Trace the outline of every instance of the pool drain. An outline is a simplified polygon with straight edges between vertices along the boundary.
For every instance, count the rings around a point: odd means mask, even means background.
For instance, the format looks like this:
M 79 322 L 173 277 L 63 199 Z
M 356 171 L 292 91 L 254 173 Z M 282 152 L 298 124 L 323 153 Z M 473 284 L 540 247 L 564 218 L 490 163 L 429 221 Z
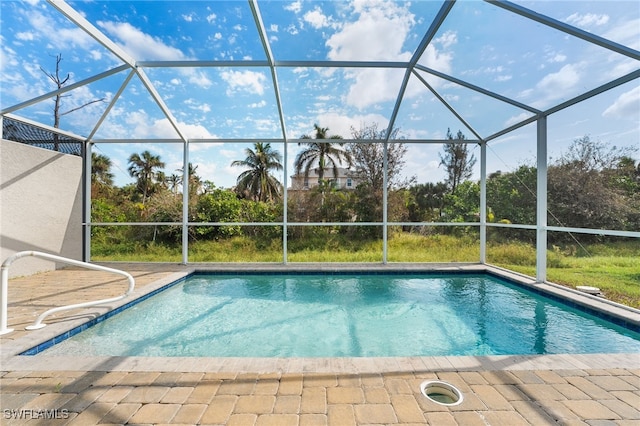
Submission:
M 440 381 L 425 381 L 420 385 L 421 392 L 425 397 L 434 402 L 441 405 L 452 406 L 459 405 L 463 400 L 463 394 L 455 387 L 448 383 Z

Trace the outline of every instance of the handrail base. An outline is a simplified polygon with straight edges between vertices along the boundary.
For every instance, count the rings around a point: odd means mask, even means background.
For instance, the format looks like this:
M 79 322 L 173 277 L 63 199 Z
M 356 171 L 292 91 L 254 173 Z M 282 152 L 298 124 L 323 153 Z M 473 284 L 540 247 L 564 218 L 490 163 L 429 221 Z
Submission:
M 42 323 L 41 323 L 39 324 L 35 325 L 30 325 L 25 327 L 26 330 L 35 330 L 43 328 L 47 325 Z
M 10 333 L 14 331 L 14 329 L 3 329 L 5 330 L 0 330 L 0 335 L 2 335 Z

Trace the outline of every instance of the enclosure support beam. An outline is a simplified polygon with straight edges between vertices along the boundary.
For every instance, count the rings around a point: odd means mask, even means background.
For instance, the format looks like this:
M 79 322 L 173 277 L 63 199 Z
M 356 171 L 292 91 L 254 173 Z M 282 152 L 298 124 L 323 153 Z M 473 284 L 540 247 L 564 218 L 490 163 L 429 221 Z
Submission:
M 546 282 L 547 262 L 546 254 L 547 248 L 547 116 L 541 115 L 537 121 L 537 201 L 536 226 L 537 230 L 536 241 L 536 282 Z
M 480 263 L 485 264 L 486 262 L 486 246 L 487 240 L 486 236 L 487 228 L 487 202 L 486 179 L 486 142 L 482 141 L 480 144 L 480 214 L 480 260 L 479 258 Z
M 182 210 L 182 264 L 188 264 L 188 232 L 189 210 L 189 141 L 185 140 L 183 143 L 183 174 L 182 179 L 183 183 L 182 188 L 183 193 Z
M 389 134 L 387 131 L 387 135 L 383 145 L 383 194 L 382 192 L 383 198 L 382 202 L 383 212 L 383 250 L 382 263 L 387 264 L 388 260 L 387 255 L 388 257 L 388 140 Z
M 83 217 L 82 221 L 83 225 L 83 236 L 82 240 L 83 248 L 82 260 L 85 262 L 89 262 L 91 258 L 91 213 L 92 191 L 91 181 L 92 177 L 92 153 L 93 143 L 89 142 L 84 143 L 83 158 L 83 163 L 84 167 L 83 198 L 84 204 L 82 213 Z

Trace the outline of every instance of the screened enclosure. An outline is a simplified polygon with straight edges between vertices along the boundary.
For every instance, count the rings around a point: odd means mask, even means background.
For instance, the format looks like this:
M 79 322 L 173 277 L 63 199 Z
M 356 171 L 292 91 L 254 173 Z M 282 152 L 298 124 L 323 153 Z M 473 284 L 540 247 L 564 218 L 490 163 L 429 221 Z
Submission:
M 2 2 L 2 138 L 84 158 L 83 252 L 86 260 L 122 260 L 118 253 L 129 252 L 125 259 L 182 262 L 475 262 L 511 265 L 519 261 L 501 262 L 502 242 L 515 240 L 523 253 L 533 253 L 533 264 L 522 257 L 526 272 L 545 282 L 549 265 L 562 264 L 555 254 L 592 252 L 599 243 L 620 241 L 631 250 L 640 244 L 640 11 L 636 2 L 380 1 L 349 2 L 297 1 L 66 2 L 54 1 Z

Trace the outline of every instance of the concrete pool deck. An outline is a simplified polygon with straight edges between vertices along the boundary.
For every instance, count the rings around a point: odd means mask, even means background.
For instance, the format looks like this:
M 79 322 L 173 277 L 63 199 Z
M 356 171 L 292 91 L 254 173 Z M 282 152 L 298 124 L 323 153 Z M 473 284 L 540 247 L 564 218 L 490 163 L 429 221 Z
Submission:
M 52 307 L 115 296 L 126 290 L 126 280 L 114 275 L 95 271 L 66 269 L 9 280 L 9 327 L 16 330 L 0 337 L 0 406 L 3 424 L 126 424 L 329 425 L 370 424 L 504 425 L 638 425 L 640 421 L 640 354 L 549 355 L 535 356 L 368 358 L 187 358 L 15 356 L 15 355 L 117 306 L 95 307 L 59 313 L 45 320 L 47 327 L 32 331 L 24 330 L 44 311 Z M 171 264 L 108 264 L 130 272 L 136 279 L 136 292 L 122 303 L 169 283 L 193 271 L 196 267 Z M 197 266 L 198 269 L 233 270 L 297 270 L 378 269 L 426 270 L 445 265 L 234 265 Z M 456 386 L 464 394 L 464 401 L 458 406 L 441 406 L 420 394 L 420 384 L 426 380 L 443 380 Z M 640 314 L 604 303 L 603 308 L 634 323 L 640 322 Z M 483 265 L 448 265 L 446 269 L 485 270 Z M 571 294 L 587 303 L 603 304 L 596 298 Z M 562 291 L 552 286 L 549 291 Z

